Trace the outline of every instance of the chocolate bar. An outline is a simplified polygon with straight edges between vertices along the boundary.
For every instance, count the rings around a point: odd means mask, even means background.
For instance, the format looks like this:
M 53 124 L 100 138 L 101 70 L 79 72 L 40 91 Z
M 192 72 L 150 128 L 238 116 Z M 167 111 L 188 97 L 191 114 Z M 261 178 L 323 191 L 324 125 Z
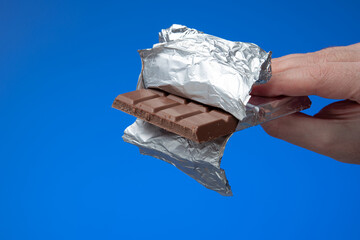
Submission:
M 238 119 L 223 110 L 205 105 L 158 90 L 150 89 L 141 89 L 135 91 L 122 94 L 117 97 L 114 101 L 112 107 L 128 113 L 162 128 L 199 143 L 204 142 L 233 133 L 236 129 L 238 123 Z

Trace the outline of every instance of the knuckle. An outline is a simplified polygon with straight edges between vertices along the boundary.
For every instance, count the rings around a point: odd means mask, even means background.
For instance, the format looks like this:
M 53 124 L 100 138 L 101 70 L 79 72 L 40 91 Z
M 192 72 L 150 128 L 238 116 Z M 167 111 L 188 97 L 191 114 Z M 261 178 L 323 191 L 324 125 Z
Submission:
M 348 54 L 343 48 L 339 47 L 332 47 L 330 48 L 324 49 L 326 55 L 325 60 L 327 62 L 333 62 L 340 61 L 349 57 Z
M 342 51 L 340 47 L 329 47 L 316 52 L 311 54 L 311 62 L 309 63 L 316 64 L 322 64 L 330 62 L 337 61 L 342 58 L 343 54 L 344 56 L 344 51 Z
M 328 51 L 325 49 L 317 52 L 311 53 L 310 53 L 308 57 L 309 57 L 309 63 L 312 64 L 322 64 L 328 61 L 329 55 L 329 51 Z
M 319 65 L 312 67 L 311 66 L 308 70 L 308 73 L 310 77 L 313 81 L 312 82 L 312 88 L 316 90 L 317 89 L 321 88 L 327 81 L 328 80 L 331 73 L 331 68 L 326 64 L 319 64 Z
M 339 51 L 334 47 L 329 47 L 331 48 L 327 48 L 320 51 L 323 53 L 321 53 L 323 60 L 322 58 L 322 63 L 331 62 L 333 60 L 337 59 L 338 55 L 339 55 Z

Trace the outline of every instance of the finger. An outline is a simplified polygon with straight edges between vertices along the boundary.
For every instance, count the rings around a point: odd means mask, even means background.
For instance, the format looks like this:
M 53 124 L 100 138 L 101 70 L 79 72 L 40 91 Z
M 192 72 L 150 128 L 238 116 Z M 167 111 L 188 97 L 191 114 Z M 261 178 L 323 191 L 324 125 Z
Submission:
M 294 68 L 273 75 L 272 79 L 268 83 L 257 86 L 253 88 L 252 94 L 263 96 L 277 96 L 281 95 L 294 96 L 299 96 L 316 95 L 327 98 L 340 99 L 348 99 L 356 101 L 360 103 L 360 62 L 352 62 L 348 63 L 329 63 L 300 68 Z
M 261 125 L 266 132 L 271 136 L 284 140 L 288 142 L 321 154 L 326 154 L 328 146 L 332 143 L 333 139 L 331 128 L 328 124 L 327 125 L 325 120 L 314 118 L 305 114 L 301 113 L 296 113 L 285 117 L 270 121 Z
M 324 119 L 328 119 L 339 120 L 348 122 L 354 120 L 360 123 L 360 104 L 357 103 L 353 101 L 347 100 L 342 100 L 344 101 L 340 101 L 332 103 L 328 105 L 322 109 L 316 114 L 315 113 L 314 117 Z
M 360 43 L 351 45 L 347 46 L 333 47 L 326 48 L 316 52 L 303 54 L 292 54 L 277 58 L 272 59 L 272 64 L 280 66 L 273 66 L 280 71 L 294 67 L 307 66 L 320 63 L 329 62 L 360 62 Z
M 262 126 L 269 135 L 310 150 L 333 158 L 340 161 L 350 163 L 360 164 L 360 143 L 358 140 L 360 132 L 360 105 L 350 101 L 342 101 L 328 105 L 323 109 L 314 117 L 301 113 L 297 113 L 262 124 Z
M 294 54 L 286 56 L 281 58 L 273 59 L 272 63 L 272 67 L 273 73 L 277 73 L 293 68 L 307 67 L 319 64 L 330 62 L 360 62 L 360 50 L 349 46 L 350 47 L 335 47 L 324 49 L 320 51 L 312 53 L 302 54 Z

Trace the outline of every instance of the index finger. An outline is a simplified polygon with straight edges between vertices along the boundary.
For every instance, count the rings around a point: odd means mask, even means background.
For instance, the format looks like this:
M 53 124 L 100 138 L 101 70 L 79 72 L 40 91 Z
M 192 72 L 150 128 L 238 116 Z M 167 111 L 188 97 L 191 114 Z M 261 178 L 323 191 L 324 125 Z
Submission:
M 266 84 L 255 86 L 251 94 L 265 96 L 277 96 L 281 95 L 294 96 L 299 96 L 316 95 L 327 98 L 340 99 L 348 99 L 356 101 L 360 103 L 360 62 L 329 62 L 315 65 L 289 69 L 279 73 L 275 73 L 270 81 Z M 275 65 L 280 63 L 274 62 Z

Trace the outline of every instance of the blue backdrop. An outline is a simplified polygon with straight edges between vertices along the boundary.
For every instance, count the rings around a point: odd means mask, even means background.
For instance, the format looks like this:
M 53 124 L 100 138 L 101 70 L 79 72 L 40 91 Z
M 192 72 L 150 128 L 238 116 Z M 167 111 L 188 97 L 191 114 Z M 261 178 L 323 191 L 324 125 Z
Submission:
M 315 51 L 325 47 L 351 44 L 359 41 L 359 1 L 194 1 L 57 1 L 38 0 L 28 1 L 0 0 L 0 239 L 278 239 L 360 239 L 360 166 L 345 164 L 270 137 L 258 126 L 235 134 L 228 143 L 222 163 L 234 193 L 234 197 L 224 197 L 205 188 L 169 164 L 154 158 L 140 155 L 136 147 L 122 141 L 123 130 L 136 119 L 111 107 L 112 101 L 118 94 L 134 90 L 141 67 L 137 49 L 148 48 L 158 41 L 158 31 L 176 22 L 231 40 L 254 42 L 277 57 L 292 53 Z M 331 101 L 312 96 L 313 106 L 307 113 L 313 114 Z

